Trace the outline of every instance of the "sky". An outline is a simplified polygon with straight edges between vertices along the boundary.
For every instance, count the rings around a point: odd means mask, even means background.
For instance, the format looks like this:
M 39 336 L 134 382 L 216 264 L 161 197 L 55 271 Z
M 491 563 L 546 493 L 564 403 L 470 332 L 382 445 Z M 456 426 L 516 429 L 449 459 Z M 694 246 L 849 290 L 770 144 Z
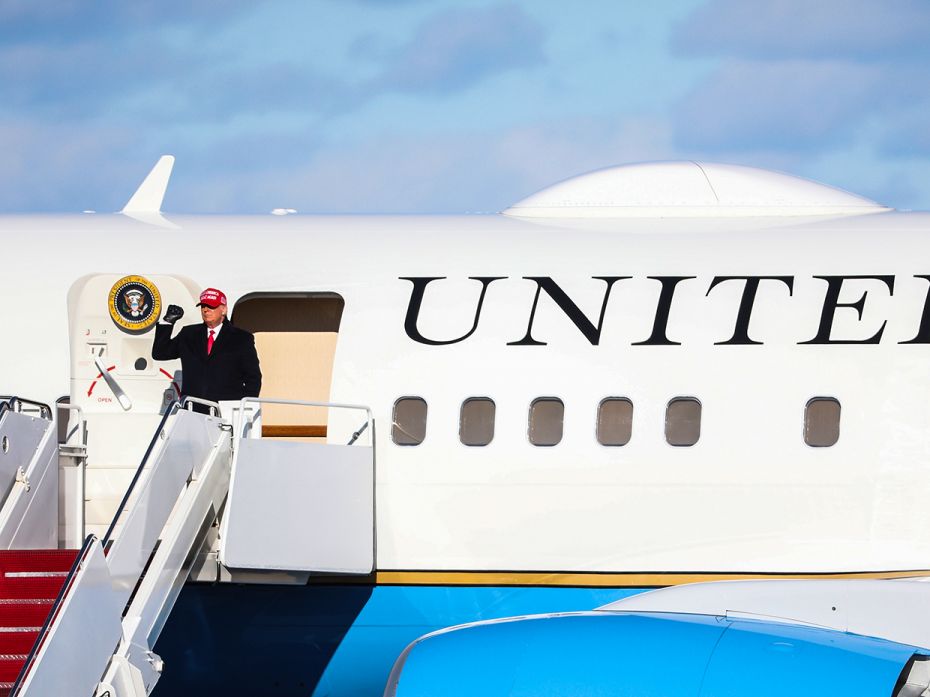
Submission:
M 0 212 L 119 211 L 162 153 L 178 158 L 163 208 L 168 212 L 266 213 L 275 208 L 293 208 L 303 213 L 447 213 L 499 211 L 549 184 L 593 169 L 641 161 L 692 159 L 771 168 L 828 183 L 900 209 L 930 210 L 930 0 L 551 0 L 0 0 Z

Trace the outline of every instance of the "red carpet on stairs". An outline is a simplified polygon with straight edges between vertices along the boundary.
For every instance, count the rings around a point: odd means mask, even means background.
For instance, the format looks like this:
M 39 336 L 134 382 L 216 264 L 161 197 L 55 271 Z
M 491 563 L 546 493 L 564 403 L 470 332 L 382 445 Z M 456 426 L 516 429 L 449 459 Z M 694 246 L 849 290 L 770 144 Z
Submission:
M 78 550 L 0 550 L 0 697 L 7 697 L 38 637 L 39 631 L 44 623 L 77 555 Z

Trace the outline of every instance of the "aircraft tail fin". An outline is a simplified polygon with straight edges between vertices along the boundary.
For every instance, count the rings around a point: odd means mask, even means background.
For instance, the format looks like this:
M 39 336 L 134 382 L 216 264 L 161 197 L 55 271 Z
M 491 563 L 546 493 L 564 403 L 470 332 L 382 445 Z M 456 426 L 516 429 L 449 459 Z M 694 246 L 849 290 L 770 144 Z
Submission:
M 173 155 L 162 155 L 124 207 L 121 212 L 128 215 L 151 214 L 159 214 L 173 167 L 175 159 Z

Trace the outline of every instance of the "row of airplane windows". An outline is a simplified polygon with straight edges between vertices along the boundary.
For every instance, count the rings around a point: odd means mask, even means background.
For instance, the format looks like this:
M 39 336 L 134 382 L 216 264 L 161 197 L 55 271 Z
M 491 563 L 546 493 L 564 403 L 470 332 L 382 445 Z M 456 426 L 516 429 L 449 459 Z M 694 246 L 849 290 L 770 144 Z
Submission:
M 813 447 L 831 447 L 839 440 L 840 403 L 833 397 L 814 397 L 807 402 L 804 414 L 804 439 L 806 444 Z M 611 447 L 625 446 L 632 437 L 633 402 L 626 397 L 607 397 L 600 402 L 597 413 L 596 438 L 601 445 Z M 678 447 L 691 447 L 700 439 L 702 406 L 696 397 L 677 397 L 668 402 L 665 419 L 665 437 L 668 444 Z M 530 404 L 526 437 L 533 446 L 556 446 L 562 439 L 564 412 L 564 403 L 556 397 L 539 397 Z M 487 445 L 493 440 L 496 410 L 495 402 L 489 397 L 473 397 L 463 401 L 460 412 L 459 437 L 463 445 L 479 447 Z M 425 440 L 428 405 L 422 397 L 406 396 L 398 399 L 394 404 L 392 430 L 393 443 L 403 446 L 417 446 Z

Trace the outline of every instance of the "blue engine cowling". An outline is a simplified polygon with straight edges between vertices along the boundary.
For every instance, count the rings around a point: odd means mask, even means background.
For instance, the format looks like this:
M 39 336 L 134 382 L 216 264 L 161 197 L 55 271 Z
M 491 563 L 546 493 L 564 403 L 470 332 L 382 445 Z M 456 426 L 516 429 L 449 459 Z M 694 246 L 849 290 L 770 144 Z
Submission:
M 646 613 L 590 612 L 530 617 L 470 624 L 428 635 L 410 645 L 398 660 L 387 685 L 385 697 L 557 697 L 748 697 L 821 697 L 828 695 L 888 697 L 921 693 L 902 686 L 915 660 L 924 661 L 925 652 L 912 646 L 813 627 L 701 615 Z

